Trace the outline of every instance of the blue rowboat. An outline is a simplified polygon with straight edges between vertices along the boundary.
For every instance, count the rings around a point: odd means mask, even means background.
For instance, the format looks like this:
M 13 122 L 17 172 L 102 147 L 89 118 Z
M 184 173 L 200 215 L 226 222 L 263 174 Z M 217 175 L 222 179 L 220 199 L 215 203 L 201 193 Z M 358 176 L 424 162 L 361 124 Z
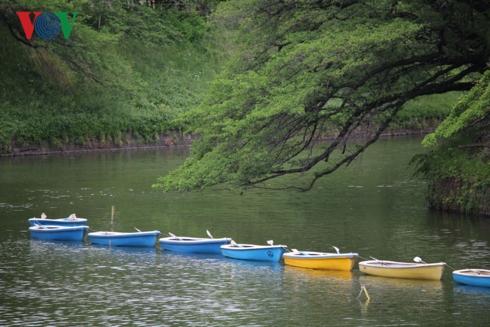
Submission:
M 43 213 L 40 218 L 36 218 L 36 217 L 28 219 L 30 226 L 42 225 L 61 226 L 86 226 L 87 224 L 87 219 L 85 218 L 79 218 L 74 214 L 70 215 L 69 217 L 56 219 L 48 219 L 44 213 Z
M 283 254 L 286 250 L 287 246 L 285 245 L 273 245 L 273 241 L 268 241 L 268 245 L 239 244 L 232 241 L 231 244 L 221 246 L 221 251 L 223 256 L 235 259 L 261 261 L 279 262 L 281 259 Z
M 97 245 L 115 246 L 140 247 L 154 247 L 159 236 L 161 231 L 132 232 L 112 232 L 102 231 L 100 232 L 94 232 L 88 233 L 88 237 L 91 243 Z
M 64 226 L 42 225 L 35 225 L 37 226 L 28 227 L 32 238 L 36 239 L 45 240 L 70 241 L 77 241 L 79 242 L 83 240 L 86 231 L 90 227 L 86 226 Z
M 209 238 L 181 237 L 171 234 L 172 236 L 160 239 L 159 241 L 161 249 L 171 251 L 187 253 L 216 254 L 221 254 L 221 245 L 229 244 L 231 242 L 231 238 L 212 238 L 211 234 L 208 231 Z
M 467 285 L 483 287 L 490 287 L 490 270 L 480 269 L 465 269 L 453 271 L 452 276 L 453 274 L 453 280 L 458 283 Z

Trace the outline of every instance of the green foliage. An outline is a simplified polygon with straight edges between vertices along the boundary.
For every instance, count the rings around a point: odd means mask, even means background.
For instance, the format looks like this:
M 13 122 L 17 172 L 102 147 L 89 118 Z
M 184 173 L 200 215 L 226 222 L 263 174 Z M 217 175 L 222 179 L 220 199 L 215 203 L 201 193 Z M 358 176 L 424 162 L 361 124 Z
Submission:
M 2 45 L 0 52 L 2 71 L 0 79 L 0 152 L 10 152 L 12 147 L 80 145 L 95 142 L 120 143 L 132 138 L 145 142 L 152 142 L 158 135 L 176 128 L 172 120 L 181 112 L 197 104 L 217 66 L 215 53 L 207 49 L 213 34 L 207 21 L 195 8 L 201 1 L 188 1 L 177 8 L 163 1 L 155 8 L 140 4 L 136 1 L 96 1 L 82 0 L 69 2 L 52 0 L 43 3 L 44 10 L 58 10 L 75 11 L 79 13 L 70 39 L 47 42 L 34 37 L 30 45 L 26 45 L 15 37 L 24 37 L 14 11 L 21 9 L 39 9 L 38 1 L 13 1 L 0 5 L 0 38 Z
M 192 154 L 183 166 L 160 179 L 157 186 L 165 190 L 188 190 L 226 183 L 236 186 L 252 186 L 287 174 L 303 174 L 315 167 L 313 178 L 303 189 L 309 189 L 317 179 L 349 163 L 376 139 L 388 125 L 402 125 L 406 116 L 437 117 L 445 116 L 439 109 L 422 108 L 424 101 L 417 97 L 469 89 L 475 77 L 470 74 L 482 71 L 488 58 L 489 39 L 482 26 L 472 27 L 476 20 L 490 28 L 488 7 L 471 6 L 455 0 L 444 5 L 430 1 L 338 1 L 248 0 L 228 2 L 219 7 L 215 20 L 229 28 L 229 37 L 235 41 L 234 57 L 227 69 L 215 81 L 200 106 L 183 117 L 189 129 L 200 134 L 200 139 L 193 144 Z M 351 136 L 366 125 L 374 134 L 358 146 L 348 146 Z M 472 32 L 472 38 L 457 37 L 462 30 Z M 475 17 L 464 22 L 457 17 L 462 15 Z M 334 135 L 332 142 L 322 142 L 325 136 Z M 468 49 L 475 49 L 476 53 L 468 56 Z M 447 99 L 438 98 L 446 107 Z M 332 160 L 333 153 L 341 154 Z
M 406 103 L 394 119 L 390 126 L 390 127 L 395 129 L 398 128 L 411 129 L 432 128 L 447 117 L 458 100 L 461 96 L 461 92 L 450 92 L 443 94 L 438 94 L 417 98 Z
M 417 165 L 417 172 L 429 181 L 429 200 L 432 206 L 444 209 L 457 210 L 470 213 L 489 213 L 483 211 L 488 200 L 485 194 L 490 194 L 490 131 L 488 127 L 490 123 L 490 70 L 487 70 L 479 82 L 468 94 L 464 95 L 454 107 L 448 117 L 440 125 L 434 133 L 428 135 L 423 141 L 424 145 L 430 149 L 428 153 L 415 157 L 414 161 Z
M 460 132 L 470 127 L 476 123 L 484 119 L 489 115 L 490 109 L 490 70 L 486 72 L 486 73 L 475 87 L 468 94 L 461 98 L 457 105 L 454 108 L 448 118 L 443 121 L 434 133 L 430 134 L 424 139 L 423 144 L 427 146 L 434 146 L 443 141 L 455 136 Z

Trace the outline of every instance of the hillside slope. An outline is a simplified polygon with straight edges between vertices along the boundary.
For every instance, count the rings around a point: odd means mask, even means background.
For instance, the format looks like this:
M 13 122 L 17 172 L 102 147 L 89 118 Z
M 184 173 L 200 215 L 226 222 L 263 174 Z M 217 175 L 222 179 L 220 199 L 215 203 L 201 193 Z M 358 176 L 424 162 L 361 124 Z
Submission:
M 45 149 L 63 149 L 67 146 L 101 147 L 127 144 L 131 142 L 148 144 L 159 140 L 160 135 L 174 129 L 171 121 L 179 113 L 196 104 L 205 90 L 216 66 L 214 54 L 210 50 L 213 43 L 207 19 L 194 1 L 189 1 L 185 7 L 167 4 L 163 1 L 154 6 L 141 5 L 139 1 L 75 1 L 68 3 L 57 0 L 43 4 L 51 11 L 79 12 L 71 37 L 66 40 L 61 36 L 53 41 L 44 41 L 35 35 L 30 42 L 26 42 L 14 11 L 27 9 L 38 10 L 34 1 L 23 1 L 21 5 L 15 1 L 0 5 L 0 63 L 1 67 L 0 86 L 0 153 Z

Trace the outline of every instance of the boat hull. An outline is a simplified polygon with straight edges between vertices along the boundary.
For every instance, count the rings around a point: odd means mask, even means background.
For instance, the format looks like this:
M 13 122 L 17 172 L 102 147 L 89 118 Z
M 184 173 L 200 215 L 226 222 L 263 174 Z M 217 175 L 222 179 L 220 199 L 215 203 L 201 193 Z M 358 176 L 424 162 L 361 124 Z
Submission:
M 244 260 L 263 261 L 278 262 L 281 260 L 282 256 L 285 251 L 285 247 L 271 247 L 267 248 L 265 247 L 257 249 L 244 249 L 236 248 L 238 249 L 224 248 L 222 245 L 221 252 L 223 256 L 235 259 Z
M 222 239 L 204 239 L 201 241 L 180 241 L 176 240 L 160 239 L 159 243 L 162 250 L 169 251 L 185 253 L 213 254 L 221 254 L 221 245 L 229 244 L 232 239 L 224 238 Z
M 409 279 L 432 280 L 441 280 L 444 268 L 444 263 L 431 264 L 427 265 L 417 265 L 397 268 L 389 266 L 384 267 L 382 266 L 373 266 L 360 261 L 359 266 L 359 270 L 363 273 L 370 275 L 384 277 L 394 278 Z
M 161 232 L 156 231 L 154 232 L 130 233 L 121 233 L 101 232 L 89 233 L 88 237 L 91 243 L 95 245 L 110 246 L 133 247 L 154 247 Z
M 344 271 L 351 271 L 355 263 L 355 258 L 295 258 L 283 256 L 284 262 L 287 265 L 304 268 L 315 269 L 329 270 Z
M 37 226 L 31 227 L 29 229 L 32 238 L 40 240 L 65 241 L 70 241 L 79 242 L 83 241 L 88 226 L 52 226 L 46 225 L 41 228 Z
M 86 226 L 87 224 L 87 219 L 83 218 L 78 218 L 72 219 L 68 218 L 52 219 L 30 218 L 28 221 L 30 226 L 42 225 L 61 226 Z
M 458 271 L 454 271 L 452 275 L 453 275 L 453 280 L 458 283 L 466 285 L 482 287 L 490 287 L 490 275 L 483 276 L 469 275 L 464 273 L 464 270 L 460 270 Z

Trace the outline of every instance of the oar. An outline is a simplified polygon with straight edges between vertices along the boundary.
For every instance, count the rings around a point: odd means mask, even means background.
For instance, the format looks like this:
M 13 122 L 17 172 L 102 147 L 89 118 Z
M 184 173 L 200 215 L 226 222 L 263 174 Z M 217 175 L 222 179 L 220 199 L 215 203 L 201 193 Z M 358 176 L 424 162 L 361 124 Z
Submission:
M 135 227 L 133 228 L 138 232 L 143 232 L 141 230 Z
M 115 206 L 113 206 L 115 205 L 111 206 L 111 231 L 113 231 L 114 220 L 115 216 Z
M 213 239 L 214 238 L 212 234 L 211 234 L 209 230 L 206 230 L 206 232 L 209 238 Z
M 168 234 L 173 238 L 179 239 L 180 241 L 181 238 L 176 236 L 175 234 L 169 232 Z
M 381 263 L 381 265 L 385 265 L 384 264 L 383 260 L 380 260 L 374 257 L 370 256 L 369 258 L 376 261 Z
M 366 287 L 364 287 L 366 286 L 361 284 L 361 287 L 360 292 L 357 297 L 357 299 L 360 299 L 361 296 L 364 292 L 364 294 L 366 298 L 368 304 L 370 300 L 370 297 Z
M 454 270 L 458 270 L 457 269 L 446 263 L 445 264 L 445 265 L 454 271 Z
M 418 257 L 414 257 L 413 260 L 414 262 L 418 263 L 422 263 L 427 264 L 426 262 L 421 259 L 423 258 L 421 258 L 417 256 Z M 457 270 L 455 268 L 446 263 L 444 263 L 446 266 L 453 270 Z

